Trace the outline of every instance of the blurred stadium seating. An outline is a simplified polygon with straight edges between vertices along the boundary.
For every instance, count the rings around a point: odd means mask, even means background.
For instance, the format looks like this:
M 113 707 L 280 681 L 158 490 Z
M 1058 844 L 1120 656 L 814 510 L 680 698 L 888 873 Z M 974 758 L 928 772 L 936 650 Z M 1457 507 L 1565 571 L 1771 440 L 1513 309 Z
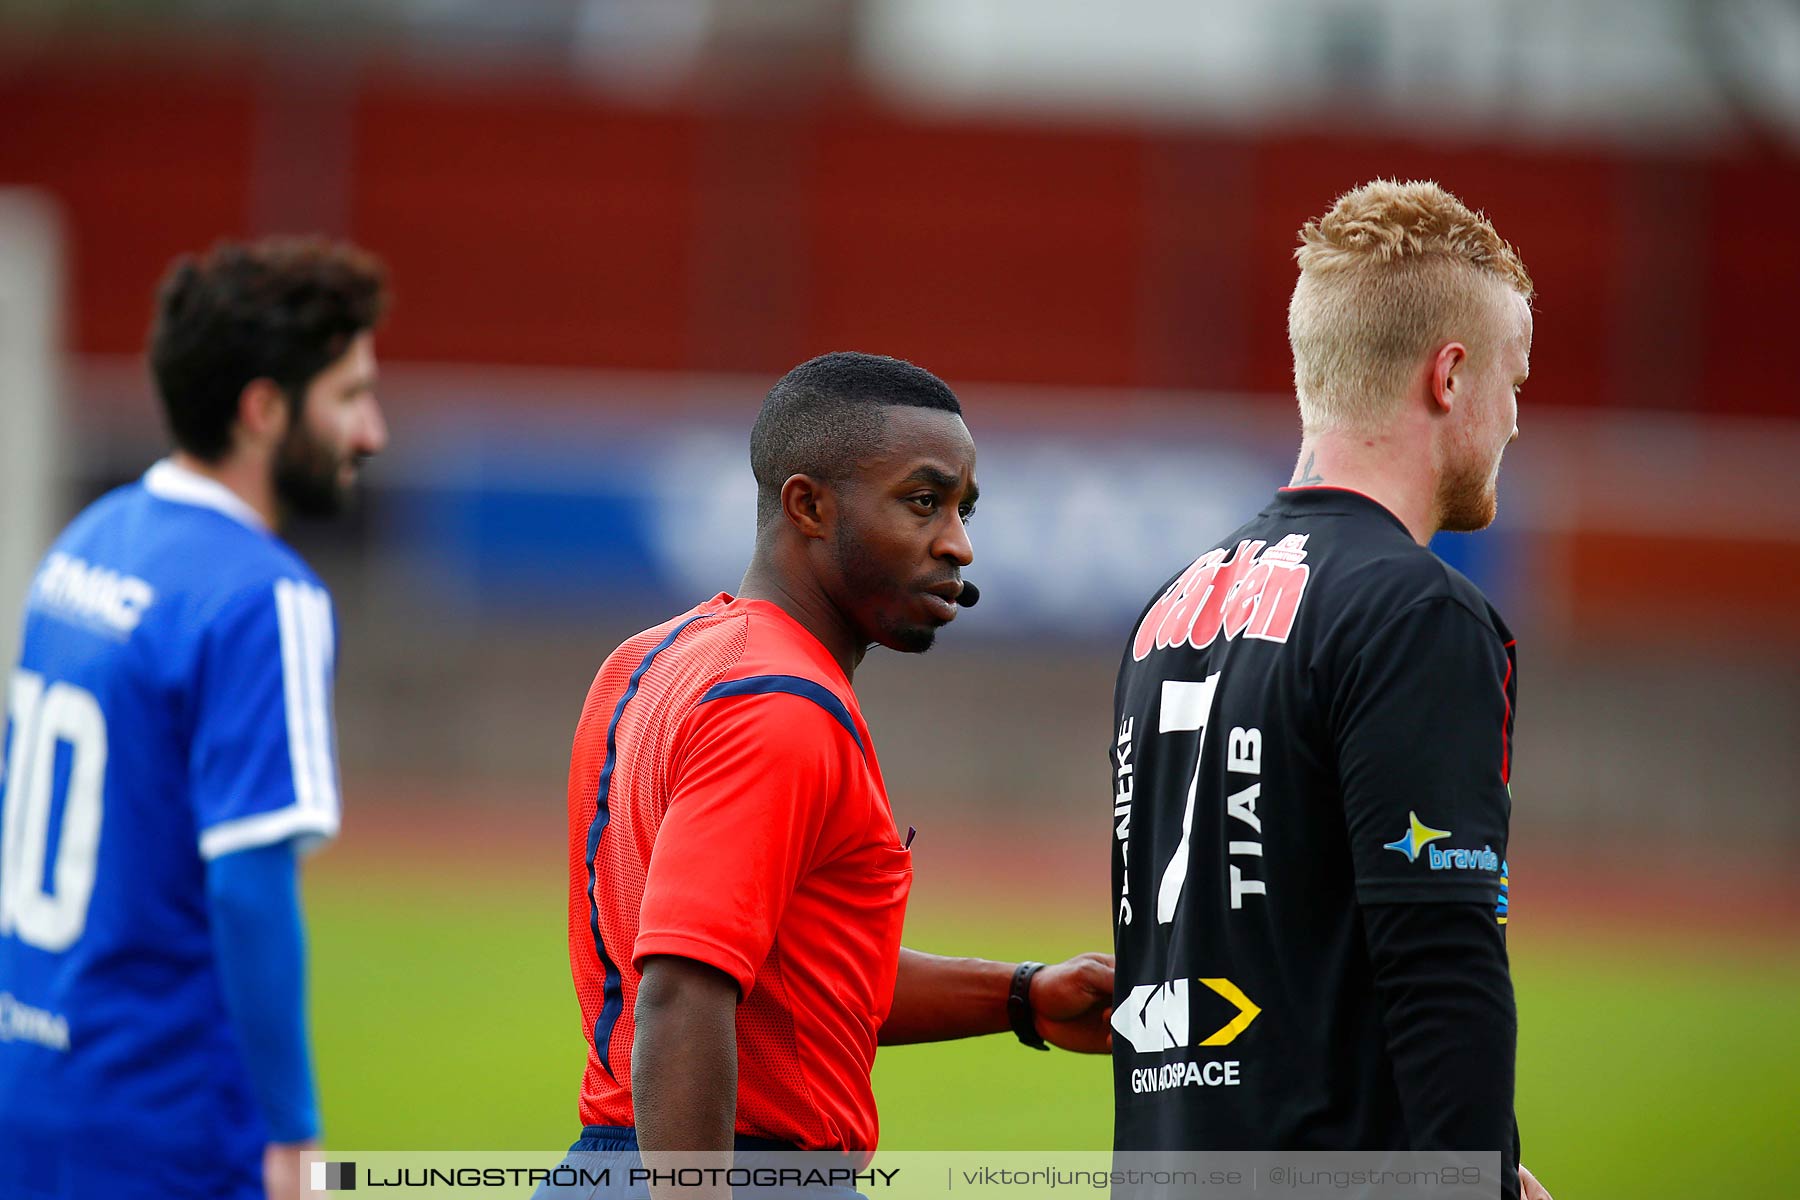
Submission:
M 999 0 L 983 5 L 774 6 L 694 5 L 680 29 L 634 5 L 525 6 L 499 28 L 429 21 L 321 27 L 193 24 L 219 6 L 167 6 L 181 36 L 87 20 L 20 22 L 0 61 L 0 179 L 48 194 L 66 228 L 71 451 L 63 506 L 138 470 L 158 443 L 137 360 L 150 290 L 170 255 L 228 234 L 308 227 L 357 237 L 393 265 L 400 301 L 381 343 L 397 435 L 361 529 L 338 546 L 348 645 L 346 756 L 351 772 L 486 771 L 552 786 L 581 677 L 612 633 L 735 582 L 750 529 L 743 435 L 765 383 L 811 353 L 851 346 L 913 357 L 966 391 L 988 495 L 975 534 L 989 601 L 930 666 L 928 678 L 966 693 L 1000 654 L 1085 684 L 1031 694 L 1095 731 L 1034 750 L 1004 737 L 971 740 L 986 804 L 1081 807 L 1098 782 L 1102 679 L 1116 639 L 1149 589 L 1280 480 L 1293 435 L 1283 323 L 1294 229 L 1342 189 L 1375 174 L 1436 177 L 1485 209 L 1522 250 L 1540 285 L 1538 339 L 1497 530 L 1442 547 L 1495 594 L 1522 634 L 1522 840 L 1628 826 L 1740 852 L 1742 835 L 1789 852 L 1800 839 L 1796 605 L 1800 603 L 1800 500 L 1787 487 L 1800 446 L 1800 390 L 1771 359 L 1800 317 L 1796 114 L 1743 99 L 1751 88 L 1655 16 L 1677 6 L 1568 5 L 1463 4 L 1493 44 L 1445 41 L 1441 80 L 1407 56 L 1448 19 L 1430 5 L 1285 5 L 1306 36 L 1279 48 L 1253 6 L 1146 4 L 1143 26 L 1098 39 L 1075 6 L 1052 5 L 1033 21 Z M 470 742 L 450 706 L 468 694 L 510 697 L 493 736 Z M 521 668 L 574 631 L 586 649 L 553 684 Z M 653 44 L 667 59 L 654 86 L 601 55 Z M 929 736 L 913 706 L 896 704 L 882 731 L 897 746 Z M 419 687 L 405 708 L 386 707 L 422 663 L 473 687 Z M 479 662 L 435 652 L 445 628 L 481 628 Z M 1046 755 L 1055 788 L 1007 786 L 1022 759 Z M 1613 45 L 1607 73 L 1569 57 L 1591 43 Z M 896 792 L 942 793 L 900 768 Z

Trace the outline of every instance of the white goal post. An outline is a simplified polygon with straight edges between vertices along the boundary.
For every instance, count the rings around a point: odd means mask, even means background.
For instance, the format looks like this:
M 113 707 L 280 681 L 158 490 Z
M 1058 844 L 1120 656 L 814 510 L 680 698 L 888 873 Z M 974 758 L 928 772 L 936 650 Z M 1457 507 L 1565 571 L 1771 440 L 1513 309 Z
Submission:
M 0 188 L 0 676 L 9 673 L 18 649 L 19 620 L 25 589 L 62 513 L 62 492 L 66 482 L 60 414 L 63 263 L 61 225 L 51 199 L 38 192 Z

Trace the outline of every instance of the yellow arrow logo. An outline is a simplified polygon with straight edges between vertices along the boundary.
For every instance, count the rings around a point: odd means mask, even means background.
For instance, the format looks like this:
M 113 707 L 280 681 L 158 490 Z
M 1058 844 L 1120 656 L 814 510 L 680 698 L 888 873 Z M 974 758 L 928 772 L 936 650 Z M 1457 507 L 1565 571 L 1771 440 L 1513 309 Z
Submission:
M 1255 1019 L 1262 1011 L 1232 981 L 1222 978 L 1200 978 L 1201 982 L 1238 1008 L 1238 1015 L 1224 1026 L 1198 1044 L 1202 1046 L 1220 1046 L 1228 1044 L 1237 1038 Z

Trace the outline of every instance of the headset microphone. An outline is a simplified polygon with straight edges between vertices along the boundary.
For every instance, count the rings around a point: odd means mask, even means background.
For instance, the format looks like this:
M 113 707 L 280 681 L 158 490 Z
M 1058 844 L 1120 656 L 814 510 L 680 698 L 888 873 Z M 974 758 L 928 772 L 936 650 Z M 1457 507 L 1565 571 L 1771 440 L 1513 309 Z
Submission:
M 980 598 L 980 590 L 973 582 L 964 580 L 961 589 L 954 601 L 963 608 L 972 608 L 977 604 Z

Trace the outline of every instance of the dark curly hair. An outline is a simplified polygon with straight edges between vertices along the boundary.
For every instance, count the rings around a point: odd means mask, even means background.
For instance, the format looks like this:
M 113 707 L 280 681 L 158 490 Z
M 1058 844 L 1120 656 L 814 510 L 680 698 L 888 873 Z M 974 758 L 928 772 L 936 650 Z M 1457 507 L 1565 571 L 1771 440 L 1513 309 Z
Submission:
M 229 450 L 241 392 L 253 379 L 269 378 L 289 396 L 296 418 L 310 380 L 340 357 L 359 333 L 376 327 L 388 304 L 385 267 L 365 250 L 320 238 L 274 237 L 250 243 L 220 242 L 199 258 L 186 254 L 175 261 L 160 285 L 148 349 L 151 372 L 176 445 L 206 462 L 217 461 Z

